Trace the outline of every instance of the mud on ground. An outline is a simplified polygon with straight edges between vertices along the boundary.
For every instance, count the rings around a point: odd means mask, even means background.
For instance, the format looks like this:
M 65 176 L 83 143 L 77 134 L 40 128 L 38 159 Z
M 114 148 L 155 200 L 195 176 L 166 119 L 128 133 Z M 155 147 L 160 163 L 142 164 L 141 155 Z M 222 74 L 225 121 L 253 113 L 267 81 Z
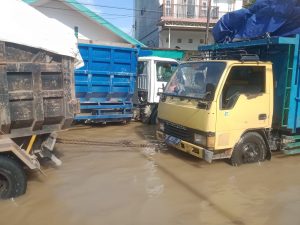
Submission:
M 155 128 L 138 123 L 132 123 L 125 125 L 115 125 L 91 127 L 79 126 L 60 134 L 60 141 L 55 147 L 64 164 L 58 169 L 46 163 L 43 168 L 47 178 L 40 174 L 29 172 L 29 180 L 27 194 L 19 198 L 0 202 L 0 225 L 46 225 L 50 224 L 95 225 L 164 225 L 187 224 L 220 225 L 234 224 L 243 225 L 291 225 L 300 224 L 300 181 L 298 171 L 300 171 L 300 156 L 286 157 L 275 155 L 270 162 L 232 167 L 222 160 L 209 164 L 179 151 L 170 149 L 156 142 L 154 134 Z

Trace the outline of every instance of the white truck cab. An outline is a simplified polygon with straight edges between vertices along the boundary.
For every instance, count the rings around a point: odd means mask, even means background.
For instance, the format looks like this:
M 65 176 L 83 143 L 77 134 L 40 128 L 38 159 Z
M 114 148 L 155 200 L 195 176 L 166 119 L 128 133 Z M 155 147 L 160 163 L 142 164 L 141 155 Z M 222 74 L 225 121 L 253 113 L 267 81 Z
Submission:
M 151 56 L 147 57 L 141 57 L 138 59 L 137 78 L 136 88 L 134 102 L 139 112 L 137 117 L 141 120 L 146 123 L 154 124 L 156 122 L 157 110 L 157 106 L 159 102 L 159 93 L 163 92 L 164 88 L 177 68 L 178 64 L 176 60 L 170 58 L 166 58 Z

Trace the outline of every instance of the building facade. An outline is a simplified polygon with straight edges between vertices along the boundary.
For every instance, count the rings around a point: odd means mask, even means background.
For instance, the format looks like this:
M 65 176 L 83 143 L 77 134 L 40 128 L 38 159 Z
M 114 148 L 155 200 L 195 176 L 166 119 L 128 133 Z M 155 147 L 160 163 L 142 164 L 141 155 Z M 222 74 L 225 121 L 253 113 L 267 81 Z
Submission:
M 164 48 L 178 48 L 188 50 L 197 50 L 198 46 L 205 44 L 205 33 L 207 21 L 208 0 L 139 0 L 135 0 L 135 38 L 148 46 Z M 210 25 L 210 30 L 222 16 L 227 13 L 242 8 L 243 0 L 211 0 Z M 212 34 L 209 34 L 209 43 L 213 42 Z
M 97 13 L 88 8 L 82 3 L 78 1 L 74 0 L 70 1 L 48 0 L 22 0 L 24 1 L 45 15 L 50 18 L 56 19 L 70 28 L 74 30 L 74 34 L 78 37 L 78 42 L 112 45 L 144 45 L 138 41 L 118 28 L 102 17 Z

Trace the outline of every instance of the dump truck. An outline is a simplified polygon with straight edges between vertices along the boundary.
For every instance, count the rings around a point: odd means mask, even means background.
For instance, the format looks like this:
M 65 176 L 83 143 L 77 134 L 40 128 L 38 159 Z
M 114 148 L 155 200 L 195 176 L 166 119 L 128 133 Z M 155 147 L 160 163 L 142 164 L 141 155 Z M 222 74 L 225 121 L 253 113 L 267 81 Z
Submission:
M 93 123 L 122 122 L 127 122 L 131 120 L 133 116 L 133 101 L 134 89 L 136 81 L 137 57 L 137 48 L 133 46 L 115 46 L 100 44 L 79 43 L 79 49 L 85 63 L 83 67 L 78 68 L 75 72 L 75 90 L 77 99 L 80 101 L 80 113 L 76 115 L 75 120 L 80 122 Z
M 79 104 L 75 97 L 74 76 L 74 68 L 82 66 L 83 62 L 78 49 L 77 40 L 72 29 L 57 21 L 49 18 L 22 1 L 3 0 L 3 4 L 0 10 L 0 24 L 1 28 L 0 37 L 0 199 L 4 199 L 19 196 L 26 192 L 27 185 L 26 170 L 41 170 L 40 159 L 46 158 L 50 160 L 58 167 L 62 162 L 52 153 L 56 142 L 57 132 L 70 127 L 75 113 L 79 110 Z
M 135 118 L 145 123 L 154 124 L 156 123 L 157 113 L 157 108 L 160 96 L 159 97 L 159 93 L 163 92 L 164 87 L 170 79 L 174 72 L 178 68 L 178 63 L 175 59 L 152 56 L 145 57 L 138 57 L 137 74 L 137 81 L 135 89 L 134 101 L 135 111 Z
M 272 151 L 279 151 L 287 155 L 300 154 L 300 109 L 299 48 L 300 40 L 298 34 L 294 37 L 271 37 L 260 39 L 210 45 L 199 47 L 199 60 L 180 64 L 178 69 L 171 79 L 161 97 L 158 109 L 158 120 L 157 137 L 168 145 L 210 162 L 217 159 L 228 159 L 232 165 L 240 165 L 246 163 L 261 162 L 272 157 Z
M 75 97 L 74 78 L 74 58 L 53 53 L 40 49 L 23 45 L 8 42 L 0 41 L 0 122 L 0 199 L 16 197 L 25 193 L 27 184 L 25 169 L 37 170 L 41 170 L 40 166 L 39 159 L 43 158 L 47 158 L 53 161 L 56 165 L 60 165 L 61 161 L 53 154 L 53 151 L 57 136 L 56 132 L 70 127 L 73 120 L 74 114 L 79 108 L 78 103 Z

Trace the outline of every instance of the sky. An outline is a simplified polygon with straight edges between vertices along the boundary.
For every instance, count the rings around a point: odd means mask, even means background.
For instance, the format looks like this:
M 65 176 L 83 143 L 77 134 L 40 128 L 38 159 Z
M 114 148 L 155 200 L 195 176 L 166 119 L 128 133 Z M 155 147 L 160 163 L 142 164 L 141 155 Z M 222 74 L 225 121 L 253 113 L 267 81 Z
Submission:
M 79 2 L 86 4 L 85 6 L 89 8 L 100 15 L 111 23 L 119 28 L 128 34 L 131 35 L 133 34 L 132 26 L 134 17 L 133 16 L 134 10 L 133 12 L 134 5 L 133 0 L 80 0 Z M 128 10 L 122 9 L 110 8 L 109 7 L 125 8 Z

